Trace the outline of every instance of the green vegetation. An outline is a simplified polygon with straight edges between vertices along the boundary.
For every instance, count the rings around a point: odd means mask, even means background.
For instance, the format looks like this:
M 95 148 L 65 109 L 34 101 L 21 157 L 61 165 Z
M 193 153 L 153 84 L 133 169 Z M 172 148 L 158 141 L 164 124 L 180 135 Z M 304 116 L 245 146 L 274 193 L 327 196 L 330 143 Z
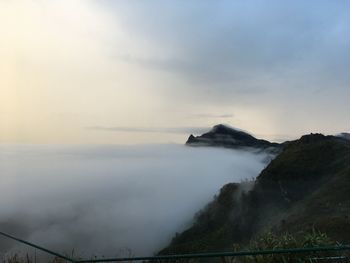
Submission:
M 293 253 L 293 249 L 308 248 L 319 248 L 332 246 L 333 247 L 337 245 L 336 243 L 331 241 L 326 234 L 315 230 L 308 232 L 301 232 L 295 235 L 287 233 L 279 235 L 269 232 L 263 234 L 251 241 L 248 246 L 242 247 L 238 244 L 233 244 L 233 251 L 250 251 L 255 252 L 259 251 L 284 250 L 289 250 L 291 251 L 281 254 L 271 254 L 255 255 L 231 257 L 192 259 L 176 259 L 158 260 L 155 262 L 178 263 L 218 262 L 219 259 L 224 263 L 258 263 L 263 262 L 272 263 L 299 262 L 297 263 L 317 261 L 321 258 L 323 262 L 329 262 L 327 259 L 337 257 L 349 257 L 349 252 L 340 251 L 314 252 Z M 51 260 L 37 260 L 28 254 L 23 257 L 15 254 L 9 256 L 2 260 L 2 263 L 35 263 L 39 262 L 60 263 L 67 262 L 57 257 Z M 131 259 L 126 262 L 133 262 Z M 154 261 L 147 261 L 150 263 Z
M 56 258 L 49 260 L 45 261 L 41 260 L 37 260 L 31 256 L 30 257 L 27 253 L 25 256 L 17 255 L 19 254 L 15 254 L 6 257 L 0 262 L 5 263 L 44 263 L 66 263 L 66 261 L 62 259 L 58 258 Z
M 247 250 L 255 250 L 286 249 L 301 248 L 318 247 L 334 245 L 336 244 L 330 240 L 326 234 L 315 230 L 304 233 L 298 233 L 297 235 L 293 235 L 289 233 L 278 235 L 268 232 L 260 236 L 251 242 Z M 240 258 L 240 262 L 245 263 L 252 263 L 250 262 L 258 263 L 263 262 L 267 263 L 282 262 L 312 262 L 312 258 L 325 258 L 333 256 L 338 256 L 343 255 L 338 252 L 319 252 L 315 253 L 306 253 L 270 255 L 249 256 Z

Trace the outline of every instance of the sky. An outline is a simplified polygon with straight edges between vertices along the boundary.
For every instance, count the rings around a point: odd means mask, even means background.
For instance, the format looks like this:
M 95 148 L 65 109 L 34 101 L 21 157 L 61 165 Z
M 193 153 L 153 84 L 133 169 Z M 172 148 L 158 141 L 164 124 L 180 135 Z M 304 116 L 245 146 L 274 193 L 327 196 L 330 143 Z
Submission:
M 349 115 L 350 79 L 349 69 L 350 63 L 350 2 L 343 0 L 325 1 L 319 0 L 301 1 L 254 0 L 250 1 L 174 0 L 99 0 L 0 0 L 0 143 L 96 144 L 184 143 L 190 133 L 199 134 L 215 124 L 224 123 L 250 132 L 258 137 L 278 141 L 295 138 L 310 132 L 319 132 L 330 134 L 350 131 Z

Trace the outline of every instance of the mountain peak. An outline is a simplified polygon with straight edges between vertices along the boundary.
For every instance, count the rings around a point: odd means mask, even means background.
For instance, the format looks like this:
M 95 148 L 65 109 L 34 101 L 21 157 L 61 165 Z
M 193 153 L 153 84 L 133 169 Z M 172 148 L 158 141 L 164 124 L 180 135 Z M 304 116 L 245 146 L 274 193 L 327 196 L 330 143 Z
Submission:
M 320 133 L 312 133 L 310 134 L 304 135 L 299 139 L 299 143 L 310 143 L 326 140 L 327 138 L 328 137 Z
M 250 134 L 242 130 L 235 128 L 222 124 L 218 124 L 213 127 L 210 131 L 199 136 L 194 136 L 191 134 L 186 143 L 186 145 L 195 146 L 213 146 L 229 148 L 249 147 L 260 148 L 275 147 L 279 144 L 269 142 L 265 140 L 261 140 L 256 138 Z
M 244 131 L 233 127 L 225 124 L 218 124 L 214 126 L 213 126 L 211 130 L 209 131 L 214 132 L 218 132 L 222 131 L 220 132 L 233 131 L 237 131 L 244 132 Z

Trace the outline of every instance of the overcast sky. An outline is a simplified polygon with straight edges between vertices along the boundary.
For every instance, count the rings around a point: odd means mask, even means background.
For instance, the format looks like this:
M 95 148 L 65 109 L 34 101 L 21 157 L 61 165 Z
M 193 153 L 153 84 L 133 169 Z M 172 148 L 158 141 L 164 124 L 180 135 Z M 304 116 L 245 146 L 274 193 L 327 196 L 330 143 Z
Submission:
M 33 0 L 1 0 L 0 5 L 0 142 L 51 143 L 141 143 L 184 142 L 191 131 L 196 134 L 217 123 L 225 123 L 248 131 L 259 137 L 275 140 L 295 138 L 308 132 L 321 132 L 331 134 L 350 130 L 349 114 L 350 82 L 350 3 L 346 1 L 275 1 L 271 0 L 259 1 L 160 0 L 156 1 L 116 0 L 91 1 L 87 0 L 53 0 L 49 1 Z

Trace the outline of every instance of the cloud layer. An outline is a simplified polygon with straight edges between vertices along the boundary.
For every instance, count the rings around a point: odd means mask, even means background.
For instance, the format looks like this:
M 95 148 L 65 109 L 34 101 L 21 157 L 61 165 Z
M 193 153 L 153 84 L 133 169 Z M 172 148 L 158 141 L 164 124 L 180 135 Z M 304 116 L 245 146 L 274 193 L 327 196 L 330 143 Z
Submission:
M 0 161 L 1 180 L 0 189 L 0 229 L 55 250 L 68 253 L 74 248 L 77 254 L 86 257 L 93 255 L 115 256 L 121 249 L 130 248 L 135 255 L 150 255 L 165 245 L 176 232 L 182 230 L 190 224 L 194 214 L 214 196 L 222 185 L 229 182 L 237 182 L 255 177 L 264 166 L 265 154 L 220 149 L 190 148 L 179 145 L 115 146 L 51 146 L 1 145 Z M 1 239 L 3 251 L 8 246 Z M 13 247 L 14 251 L 24 248 Z

